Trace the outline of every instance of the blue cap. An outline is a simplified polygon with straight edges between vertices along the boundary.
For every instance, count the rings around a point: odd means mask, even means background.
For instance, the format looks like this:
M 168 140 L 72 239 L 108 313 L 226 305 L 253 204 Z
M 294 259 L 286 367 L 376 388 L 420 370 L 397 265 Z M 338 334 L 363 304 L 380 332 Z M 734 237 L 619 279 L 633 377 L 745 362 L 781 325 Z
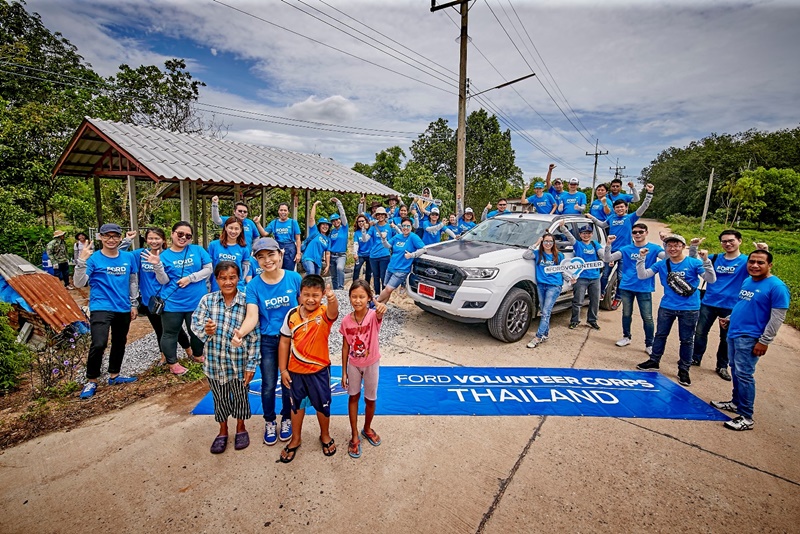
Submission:
M 542 182 L 536 182 L 533 187 L 536 188 L 544 188 L 544 183 Z
M 330 221 L 332 222 L 340 219 L 340 215 L 338 214 L 334 214 L 330 217 Z
M 253 243 L 252 250 L 252 255 L 255 256 L 259 251 L 266 250 L 273 251 L 277 250 L 281 250 L 281 248 L 277 241 L 272 238 L 268 237 L 263 237 L 258 239 Z
M 318 226 L 322 224 L 329 224 L 330 226 L 330 222 L 327 218 L 323 217 L 317 222 L 316 226 Z
M 121 227 L 117 224 L 113 223 L 106 223 L 100 227 L 99 232 L 100 234 L 115 233 L 122 235 L 122 231 Z
M 589 232 L 593 232 L 593 230 L 591 226 L 583 226 L 579 228 L 579 233 Z

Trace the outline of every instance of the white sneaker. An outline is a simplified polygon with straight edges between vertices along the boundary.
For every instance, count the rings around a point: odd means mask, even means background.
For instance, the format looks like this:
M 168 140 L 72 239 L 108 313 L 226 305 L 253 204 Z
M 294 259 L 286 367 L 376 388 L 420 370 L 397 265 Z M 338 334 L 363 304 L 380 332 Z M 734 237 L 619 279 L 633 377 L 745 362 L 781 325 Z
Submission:
M 535 337 L 525 346 L 528 348 L 534 348 L 544 341 L 544 340 L 537 337 Z
M 645 352 L 649 355 L 652 356 L 652 346 L 646 346 L 645 348 Z
M 731 400 L 729 401 L 711 401 L 710 405 L 717 409 L 726 411 L 734 413 L 738 413 L 738 408 L 736 404 Z
M 623 337 L 623 338 L 619 340 L 616 342 L 616 346 L 620 347 L 624 347 L 630 345 L 631 343 L 631 339 L 627 337 Z
M 747 418 L 743 416 L 740 416 L 732 420 L 724 423 L 724 427 L 732 430 L 741 431 L 749 430 L 753 429 L 754 423 L 752 419 Z

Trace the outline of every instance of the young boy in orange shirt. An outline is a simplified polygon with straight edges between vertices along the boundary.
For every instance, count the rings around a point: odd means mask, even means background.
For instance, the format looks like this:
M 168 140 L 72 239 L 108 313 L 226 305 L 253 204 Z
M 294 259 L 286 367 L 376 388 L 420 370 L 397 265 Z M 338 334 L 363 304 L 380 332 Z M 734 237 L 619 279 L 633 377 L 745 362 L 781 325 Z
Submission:
M 290 390 L 291 416 L 293 432 L 291 440 L 283 450 L 279 459 L 284 464 L 293 460 L 301 443 L 302 426 L 306 407 L 314 406 L 320 427 L 320 439 L 324 456 L 333 456 L 336 452 L 336 446 L 329 432 L 331 395 L 330 386 L 330 360 L 328 342 L 331 328 L 338 316 L 338 302 L 330 286 L 326 287 L 323 277 L 316 275 L 307 275 L 300 284 L 299 305 L 287 314 L 280 332 L 281 337 L 278 349 L 278 361 L 282 384 Z M 328 305 L 322 304 L 323 294 Z

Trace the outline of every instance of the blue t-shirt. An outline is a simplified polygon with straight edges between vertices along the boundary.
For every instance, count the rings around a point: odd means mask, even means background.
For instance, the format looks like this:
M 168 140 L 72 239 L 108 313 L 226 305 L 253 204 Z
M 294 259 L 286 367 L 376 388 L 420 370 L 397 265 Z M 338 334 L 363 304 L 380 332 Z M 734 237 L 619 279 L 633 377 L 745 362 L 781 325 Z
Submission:
M 731 313 L 728 334 L 729 339 L 742 337 L 759 338 L 763 333 L 770 319 L 772 309 L 788 309 L 790 304 L 790 292 L 785 283 L 775 276 L 770 276 L 757 282 L 750 277 L 746 278 L 737 294 L 738 300 Z
M 245 218 L 243 221 L 243 232 L 246 244 L 248 250 L 252 250 L 252 242 L 260 237 L 260 234 L 256 225 L 251 219 Z M 221 218 L 224 228 L 224 224 L 229 217 L 227 216 Z
M 462 217 L 458 222 L 459 231 L 456 235 L 460 235 L 470 230 L 476 226 L 476 223 L 472 221 L 464 221 Z
M 545 273 L 544 268 L 548 266 L 559 265 L 560 261 L 564 259 L 564 255 L 559 252 L 557 260 L 554 260 L 552 254 L 545 253 L 540 260 L 539 251 L 538 249 L 534 251 L 534 260 L 536 264 L 536 279 L 537 283 L 561 286 L 563 285 L 563 278 L 562 273 L 558 272 L 552 273 Z
M 354 233 L 353 240 L 357 247 L 356 254 L 360 257 L 369 257 L 371 246 L 371 237 L 369 231 L 362 231 L 361 229 L 357 229 Z
M 602 261 L 603 247 L 597 242 L 593 240 L 586 244 L 579 240 L 575 244 L 573 248 L 574 256 L 581 258 L 585 261 L 588 262 Z M 578 278 L 593 280 L 600 277 L 601 269 L 599 268 L 592 268 L 581 271 Z
M 580 191 L 575 192 L 577 193 L 572 194 L 565 192 L 560 195 L 559 204 L 563 203 L 563 208 L 559 213 L 570 215 L 573 214 L 579 214 L 583 213 L 574 206 L 578 205 L 583 206 L 585 210 L 587 203 L 586 195 Z
M 640 219 L 636 212 L 620 216 L 613 212 L 607 216 L 606 221 L 608 224 L 608 231 L 609 235 L 615 235 L 616 239 L 612 244 L 612 252 L 616 252 L 623 247 L 632 244 L 632 237 L 631 233 L 633 225 Z
M 547 214 L 551 213 L 553 207 L 557 205 L 556 199 L 548 193 L 543 193 L 541 197 L 537 197 L 535 194 L 527 198 L 527 201 L 534 206 L 536 213 Z
M 248 248 L 236 244 L 223 247 L 220 240 L 214 240 L 209 244 L 208 251 L 213 267 L 216 267 L 219 262 L 224 261 L 231 261 L 236 263 L 240 270 L 240 280 L 238 286 L 239 290 L 244 291 L 245 285 L 243 267 L 243 262 L 248 262 L 255 263 L 255 259 L 251 261 L 251 257 Z M 219 287 L 213 274 L 211 275 L 211 292 L 219 291 Z
M 696 291 L 688 297 L 684 297 L 679 295 L 667 286 L 667 262 L 670 262 L 670 268 L 671 272 L 681 274 L 686 282 L 693 287 L 698 288 L 700 281 L 700 275 L 704 273 L 703 262 L 696 258 L 690 257 L 686 257 L 680 263 L 674 264 L 668 257 L 656 263 L 650 268 L 658 275 L 665 292 L 660 303 L 660 307 L 671 310 L 699 310 L 700 306 L 700 292 Z
M 346 253 L 349 234 L 349 226 L 342 224 L 337 227 L 331 224 L 329 236 L 330 240 L 330 251 L 333 253 Z
M 296 243 L 296 237 L 301 234 L 298 222 L 290 217 L 285 221 L 280 221 L 280 219 L 272 219 L 265 229 L 268 234 L 272 235 L 277 242 L 281 244 Z
M 702 300 L 702 304 L 731 310 L 739 300 L 739 291 L 745 279 L 749 276 L 747 270 L 747 255 L 743 254 L 732 260 L 725 259 L 724 254 L 718 254 L 711 257 L 717 278 L 715 283 L 707 284 L 705 295 Z
M 445 240 L 452 240 L 453 238 L 446 232 L 444 232 L 446 230 L 450 230 L 455 236 L 459 236 L 461 233 L 460 229 L 458 224 L 454 225 L 447 225 L 443 228 L 444 235 L 445 233 Z
M 639 257 L 639 252 L 641 248 L 648 248 L 649 252 L 645 258 L 645 268 L 650 268 L 659 260 L 658 256 L 665 250 L 660 246 L 652 243 L 646 243 L 644 247 L 640 247 L 634 244 L 629 245 L 622 248 L 618 251 L 622 254 L 621 263 L 618 269 L 620 280 L 619 288 L 633 292 L 649 292 L 651 293 L 655 291 L 655 277 L 644 279 L 639 279 L 637 275 L 636 264 Z
M 117 258 L 109 258 L 98 249 L 86 260 L 86 274 L 89 280 L 90 292 L 90 300 L 89 305 L 91 311 L 126 312 L 131 312 L 130 291 L 130 274 L 138 274 L 138 266 L 132 253 L 123 251 L 118 252 Z
M 598 199 L 596 199 L 592 202 L 589 213 L 599 220 L 604 222 L 608 216 L 605 211 L 602 201 Z
M 206 250 L 197 245 L 188 245 L 182 252 L 175 252 L 170 249 L 164 250 L 161 254 L 161 260 L 169 280 L 162 291 L 161 296 L 165 301 L 165 312 L 194 312 L 201 299 L 207 292 L 207 284 L 206 279 L 191 283 L 181 289 L 177 284 L 178 280 L 201 270 L 204 264 L 212 264 L 211 258 Z
M 392 246 L 391 256 L 387 270 L 389 273 L 406 273 L 410 272 L 414 258 L 408 259 L 404 256 L 405 252 L 414 252 L 424 247 L 423 239 L 411 232 L 407 238 L 401 234 L 394 235 L 389 242 Z
M 147 305 L 151 297 L 159 293 L 163 286 L 156 280 L 155 269 L 155 265 L 148 262 L 142 257 L 142 254 L 150 251 L 150 248 L 140 248 L 131 252 L 137 267 L 138 271 L 139 290 L 142 303 Z
M 441 235 L 444 227 L 442 227 L 432 233 L 427 230 L 432 226 L 436 226 L 440 224 L 438 221 L 435 225 L 429 221 L 425 221 L 419 226 L 423 229 L 422 240 L 425 245 L 439 243 L 441 240 Z
M 259 312 L 259 327 L 261 335 L 275 336 L 279 335 L 282 324 L 287 313 L 294 307 L 298 305 L 298 299 L 302 277 L 298 272 L 285 270 L 283 277 L 277 284 L 267 284 L 260 276 L 251 280 L 246 289 L 246 303 L 258 305 Z
M 379 258 L 388 257 L 390 253 L 382 244 L 380 234 L 384 232 L 386 233 L 385 238 L 389 242 L 395 233 L 388 223 L 383 226 L 376 224 L 371 227 L 369 231 L 371 245 L 369 251 L 369 258 Z
M 551 195 L 555 200 L 558 200 L 561 195 L 566 191 L 562 190 L 561 194 L 557 191 L 555 187 L 551 185 L 546 193 Z
M 509 210 L 507 209 L 502 212 L 500 212 L 497 210 L 493 210 L 487 213 L 487 219 L 490 219 L 498 215 L 503 215 L 513 213 Z
M 613 205 L 616 200 L 623 200 L 627 204 L 631 203 L 634 199 L 633 195 L 620 192 L 620 193 L 615 196 L 610 192 L 607 193 L 607 198 L 610 206 L 613 212 Z
M 321 234 L 314 227 L 306 240 L 305 249 L 302 254 L 301 261 L 310 261 L 319 266 L 321 266 L 323 262 L 324 253 L 330 250 L 330 240 L 329 236 Z

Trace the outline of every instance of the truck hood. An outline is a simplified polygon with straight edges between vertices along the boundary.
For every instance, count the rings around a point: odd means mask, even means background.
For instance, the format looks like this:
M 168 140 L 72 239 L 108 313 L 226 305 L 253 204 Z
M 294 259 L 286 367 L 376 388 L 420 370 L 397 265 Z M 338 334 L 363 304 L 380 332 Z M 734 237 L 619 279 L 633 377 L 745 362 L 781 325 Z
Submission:
M 490 267 L 507 262 L 521 259 L 525 249 L 490 243 L 482 242 L 454 240 L 426 247 L 424 257 L 433 260 L 464 267 Z

